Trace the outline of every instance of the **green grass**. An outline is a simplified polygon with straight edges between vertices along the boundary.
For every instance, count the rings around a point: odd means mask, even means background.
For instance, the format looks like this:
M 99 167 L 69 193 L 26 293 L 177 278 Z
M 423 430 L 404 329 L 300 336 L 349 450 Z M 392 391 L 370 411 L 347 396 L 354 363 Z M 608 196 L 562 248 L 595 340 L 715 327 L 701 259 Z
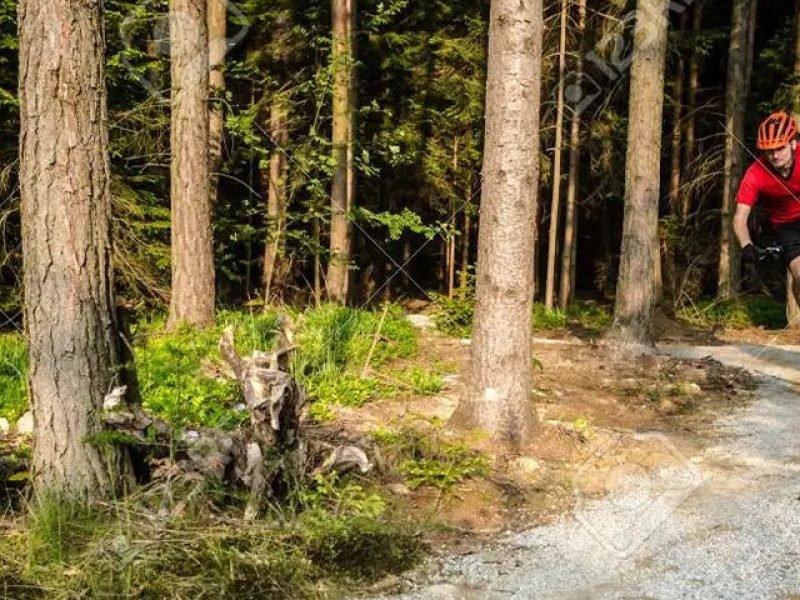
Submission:
M 217 346 L 222 330 L 228 325 L 234 325 L 237 349 L 241 354 L 272 349 L 276 335 L 277 313 L 255 314 L 228 311 L 219 313 L 217 326 L 204 330 L 188 328 L 169 334 L 163 332 L 163 319 L 140 324 L 139 333 L 146 332 L 146 341 L 138 345 L 136 363 L 144 405 L 151 411 L 172 423 L 230 427 L 241 421 L 243 415 L 230 409 L 241 400 L 238 384 L 230 380 L 210 377 L 202 365 L 222 364 Z M 305 388 L 312 402 L 319 403 L 311 415 L 321 418 L 327 414 L 323 407 L 332 404 L 359 406 L 378 396 L 394 394 L 394 387 L 376 378 L 360 377 L 381 320 L 382 312 L 358 310 L 334 305 L 326 305 L 319 308 L 291 314 L 296 326 L 296 350 L 291 370 Z M 393 359 L 412 357 L 416 352 L 417 334 L 397 307 L 388 310 L 370 361 L 371 368 L 380 367 Z
M 359 406 L 378 397 L 394 397 L 404 393 L 434 394 L 441 390 L 443 383 L 439 370 L 420 366 L 392 367 L 392 360 L 413 358 L 417 351 L 417 332 L 398 307 L 390 307 L 387 312 L 359 310 L 332 305 L 290 314 L 296 325 L 296 346 L 292 370 L 313 403 L 312 416 L 322 419 L 330 416 L 329 405 Z M 277 312 L 254 314 L 236 311 L 220 311 L 215 327 L 204 329 L 185 327 L 166 333 L 164 316 L 143 318 L 133 326 L 135 363 L 143 404 L 153 414 L 177 426 L 189 425 L 230 428 L 241 423 L 246 415 L 233 409 L 243 399 L 238 384 L 220 373 L 226 368 L 218 350 L 218 343 L 223 329 L 230 324 L 234 327 L 237 351 L 245 356 L 255 350 L 272 350 L 276 339 Z M 27 355 L 23 337 L 9 334 L 0 336 L 0 415 L 14 421 L 27 407 L 26 388 Z M 367 376 L 361 376 L 369 356 Z
M 491 467 L 489 458 L 461 443 L 443 440 L 437 428 L 422 430 L 409 427 L 405 427 L 397 431 L 378 429 L 371 432 L 372 437 L 380 446 L 387 464 L 394 467 L 395 471 L 401 475 L 406 485 L 413 489 L 425 486 L 446 490 L 467 479 L 487 475 Z
M 555 309 L 547 311 L 542 303 L 534 303 L 532 315 L 532 327 L 534 331 L 553 330 L 572 328 L 579 328 L 591 331 L 600 332 L 609 326 L 612 318 L 611 311 L 608 307 L 592 302 L 581 302 L 570 305 L 566 311 Z M 433 319 L 438 329 L 446 334 L 461 337 L 469 337 L 471 333 L 472 321 L 474 314 L 474 300 L 471 295 L 464 298 L 450 298 L 435 294 Z
M 719 301 L 712 299 L 705 299 L 680 309 L 676 313 L 677 318 L 693 326 L 706 328 L 716 326 L 733 329 L 741 329 L 755 327 L 763 327 L 769 329 L 780 329 L 786 326 L 785 304 L 766 297 L 741 297 L 735 300 L 725 301 Z
M 0 417 L 6 418 L 12 425 L 27 409 L 27 385 L 26 381 L 27 367 L 27 345 L 20 334 L 0 334 Z
M 298 348 L 294 369 L 299 376 L 330 370 L 361 370 L 364 366 L 380 324 L 382 311 L 365 311 L 333 305 L 327 305 L 304 313 L 300 319 L 296 341 Z M 413 326 L 405 319 L 401 309 L 392 306 L 388 312 L 381 328 L 377 344 L 370 360 L 370 366 L 378 367 L 393 359 L 413 356 L 417 349 L 417 334 Z
M 294 374 L 304 386 L 310 398 L 316 406 L 312 407 L 312 415 L 323 420 L 331 416 L 326 408 L 333 404 L 348 406 L 360 406 L 378 397 L 393 397 L 405 392 L 424 394 L 437 393 L 444 386 L 441 377 L 436 371 L 419 367 L 411 367 L 399 370 L 389 368 L 392 360 L 413 358 L 417 351 L 417 332 L 398 307 L 390 307 L 383 318 L 383 311 L 367 311 L 329 305 L 305 312 L 298 320 L 297 351 L 293 367 Z M 361 377 L 368 358 L 369 367 L 367 376 Z M 376 339 L 376 345 L 370 357 L 370 351 Z
M 247 355 L 255 349 L 268 349 L 274 344 L 277 314 L 251 314 L 226 311 L 219 314 L 216 327 L 205 329 L 187 327 L 168 333 L 163 332 L 164 321 L 160 319 L 142 322 L 136 326 L 135 364 L 144 406 L 154 414 L 176 425 L 193 424 L 214 427 L 231 428 L 242 421 L 242 415 L 231 408 L 242 400 L 239 386 L 235 381 L 225 378 L 213 377 L 204 368 L 223 365 L 217 346 L 223 329 L 230 324 L 234 326 L 237 351 Z
M 239 514 L 232 510 L 188 516 L 157 517 L 142 494 L 121 501 L 89 506 L 46 499 L 32 506 L 25 522 L 0 539 L 0 592 L 11 598 L 45 597 L 54 599 L 91 598 L 194 599 L 329 598 L 352 588 L 355 583 L 371 581 L 390 573 L 399 573 L 417 564 L 423 552 L 418 528 L 390 511 L 380 495 L 352 481 L 319 476 L 308 486 L 296 494 L 294 506 L 275 506 L 267 518 L 243 524 Z

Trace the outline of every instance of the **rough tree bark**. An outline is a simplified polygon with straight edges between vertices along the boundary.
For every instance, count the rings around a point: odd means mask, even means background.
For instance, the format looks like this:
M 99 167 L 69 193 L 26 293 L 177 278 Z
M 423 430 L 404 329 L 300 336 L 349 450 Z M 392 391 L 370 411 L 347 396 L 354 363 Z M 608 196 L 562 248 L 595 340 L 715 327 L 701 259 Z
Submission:
M 723 196 L 721 211 L 721 229 L 717 296 L 721 299 L 731 298 L 738 290 L 740 283 L 740 261 L 739 250 L 733 231 L 732 219 L 736 193 L 745 167 L 744 149 L 742 145 L 745 137 L 745 118 L 746 102 L 749 91 L 748 72 L 749 53 L 751 52 L 749 27 L 751 15 L 751 8 L 756 0 L 733 0 L 728 60 L 726 92 L 726 112 L 725 129 L 726 139 Z
M 678 61 L 675 78 L 673 84 L 672 105 L 672 127 L 671 146 L 670 175 L 668 196 L 670 212 L 673 216 L 679 214 L 680 208 L 681 168 L 681 157 L 683 125 L 683 95 L 685 71 L 685 59 L 683 53 L 679 47 L 678 52 Z M 679 30 L 682 32 L 686 31 L 688 23 L 688 10 L 681 15 Z
M 461 266 L 459 290 L 459 297 L 464 300 L 468 295 L 469 278 L 470 252 L 472 220 L 472 205 L 471 201 L 473 193 L 473 176 L 470 168 L 468 184 L 466 190 L 466 204 L 464 208 L 464 223 L 461 252 Z
M 568 0 L 561 0 L 559 49 L 558 60 L 558 75 L 557 106 L 551 206 L 548 247 L 548 258 L 545 291 L 545 310 L 552 310 L 554 306 L 556 279 L 556 264 L 558 244 L 558 234 L 560 217 L 561 175 L 563 136 L 564 106 L 564 85 L 566 50 L 566 28 L 568 13 Z M 564 252 L 566 256 L 566 248 Z
M 171 148 L 172 292 L 168 325 L 172 329 L 182 322 L 203 326 L 214 323 L 215 284 L 211 214 L 211 204 L 209 198 L 209 51 L 206 14 L 206 0 L 170 0 L 171 74 L 172 81 Z
M 270 303 L 272 295 L 272 287 L 280 266 L 285 229 L 287 191 L 288 164 L 283 150 L 288 142 L 288 117 L 285 99 L 279 94 L 274 94 L 270 114 L 270 135 L 275 144 L 270 158 L 269 167 L 261 189 L 267 189 L 267 204 L 268 234 L 264 257 L 263 280 L 265 291 L 264 299 L 266 304 Z
M 451 198 L 449 204 L 450 223 L 453 228 L 447 239 L 448 243 L 447 254 L 448 297 L 453 298 L 455 289 L 456 257 L 456 212 L 457 210 L 455 198 Z M 453 177 L 454 189 L 457 188 L 458 178 L 459 151 L 458 138 L 456 135 L 453 144 Z
M 352 227 L 349 214 L 354 200 L 353 186 L 354 180 L 352 154 L 354 108 L 353 103 L 353 81 L 355 0 L 332 0 L 332 33 L 333 105 L 332 150 L 335 167 L 332 183 L 331 199 L 330 256 L 327 272 L 327 289 L 330 300 L 342 304 L 346 303 L 348 298 L 350 274 L 349 266 L 352 242 Z
M 521 444 L 531 431 L 533 422 L 530 395 L 532 374 L 531 307 L 533 289 L 534 223 L 537 196 L 539 135 L 540 69 L 543 24 L 541 0 L 495 0 L 491 3 L 489 34 L 485 145 L 478 250 L 476 303 L 468 387 L 453 418 L 455 425 L 488 431 L 496 440 L 515 446 Z
M 581 115 L 575 106 L 571 118 L 568 186 L 567 191 L 565 219 L 564 239 L 562 251 L 559 298 L 560 309 L 565 310 L 574 299 L 576 275 L 577 228 L 578 224 L 577 197 L 580 162 L 580 135 Z M 577 24 L 580 41 L 576 61 L 576 75 L 575 88 L 579 90 L 583 80 L 583 55 L 585 44 L 586 16 L 586 0 L 578 0 L 578 17 Z
M 793 92 L 793 111 L 796 120 L 800 120 L 800 0 L 795 0 L 794 31 L 794 62 L 793 69 L 794 73 Z M 800 309 L 792 291 L 792 277 L 791 273 L 787 268 L 786 288 L 787 286 L 786 303 L 786 315 L 789 328 L 800 328 Z
M 209 141 L 210 199 L 213 205 L 217 199 L 219 180 L 219 170 L 222 164 L 223 132 L 224 125 L 222 100 L 225 87 L 224 71 L 227 42 L 226 30 L 227 22 L 227 0 L 207 0 L 207 19 L 209 54 L 209 82 L 210 94 L 216 100 L 210 104 L 209 117 Z
M 22 0 L 19 5 L 20 61 L 20 178 L 26 326 L 29 339 L 29 386 L 34 420 L 33 479 L 35 491 L 76 498 L 88 498 L 112 493 L 130 468 L 126 456 L 110 449 L 111 457 L 84 440 L 101 429 L 97 414 L 113 382 L 118 365 L 117 330 L 112 275 L 110 229 L 110 178 L 104 60 L 105 45 L 101 2 L 72 2 L 68 0 Z
M 672 120 L 670 170 L 670 175 L 668 193 L 669 213 L 672 218 L 677 219 L 681 216 L 681 204 L 682 166 L 681 161 L 683 145 L 683 107 L 684 82 L 686 71 L 686 64 L 682 44 L 676 49 L 678 56 L 678 62 L 672 92 Z M 672 240 L 669 235 L 665 235 L 662 242 L 659 235 L 659 245 L 662 270 L 662 286 L 658 300 L 666 311 L 670 313 L 674 312 L 675 304 L 676 271 L 675 262 L 675 251 Z M 681 14 L 679 25 L 679 31 L 683 34 L 687 31 L 689 23 L 689 14 L 688 10 Z
M 657 227 L 660 190 L 660 170 L 661 134 L 664 94 L 664 76 L 668 22 L 667 15 L 667 0 L 638 0 L 631 73 L 628 142 L 626 164 L 625 212 L 623 222 L 623 237 L 612 335 L 626 342 L 647 343 L 652 341 L 652 325 L 655 302 L 655 281 L 652 271 L 658 251 Z
M 693 50 L 690 58 L 687 95 L 688 114 L 686 119 L 685 142 L 685 164 L 688 169 L 694 169 L 694 164 L 696 153 L 696 118 L 698 110 L 697 104 L 700 76 L 700 54 L 698 48 L 698 40 L 702 30 L 702 17 L 705 0 L 699 0 L 693 5 L 692 26 Z M 692 189 L 685 189 L 682 195 L 681 204 L 681 216 L 683 221 L 687 221 L 693 202 Z

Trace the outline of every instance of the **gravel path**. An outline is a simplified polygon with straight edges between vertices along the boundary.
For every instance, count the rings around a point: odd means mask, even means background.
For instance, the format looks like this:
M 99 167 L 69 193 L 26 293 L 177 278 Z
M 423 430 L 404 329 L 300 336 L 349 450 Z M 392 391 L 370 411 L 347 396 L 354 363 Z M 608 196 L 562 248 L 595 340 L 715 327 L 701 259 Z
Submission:
M 660 350 L 684 357 L 710 357 L 764 376 L 752 405 L 718 421 L 719 442 L 699 456 L 687 460 L 665 439 L 656 436 L 654 442 L 664 444 L 665 466 L 649 476 L 635 465 L 621 464 L 607 474 L 619 492 L 599 500 L 580 498 L 576 513 L 551 525 L 507 536 L 466 556 L 438 559 L 425 582 L 417 582 L 414 589 L 394 600 L 593 599 L 713 599 L 800 598 L 800 397 L 794 386 L 800 383 L 800 348 L 740 345 L 719 347 L 664 347 Z M 613 452 L 613 440 L 609 446 L 597 452 Z

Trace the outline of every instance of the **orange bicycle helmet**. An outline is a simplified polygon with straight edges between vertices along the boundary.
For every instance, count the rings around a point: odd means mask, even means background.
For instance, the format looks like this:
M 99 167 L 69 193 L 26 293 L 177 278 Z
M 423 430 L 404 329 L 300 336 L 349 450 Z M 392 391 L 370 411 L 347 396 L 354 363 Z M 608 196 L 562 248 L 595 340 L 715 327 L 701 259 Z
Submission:
M 761 123 L 758 133 L 757 148 L 760 150 L 772 150 L 781 148 L 787 144 L 797 136 L 797 126 L 794 118 L 785 112 L 781 111 L 772 114 Z

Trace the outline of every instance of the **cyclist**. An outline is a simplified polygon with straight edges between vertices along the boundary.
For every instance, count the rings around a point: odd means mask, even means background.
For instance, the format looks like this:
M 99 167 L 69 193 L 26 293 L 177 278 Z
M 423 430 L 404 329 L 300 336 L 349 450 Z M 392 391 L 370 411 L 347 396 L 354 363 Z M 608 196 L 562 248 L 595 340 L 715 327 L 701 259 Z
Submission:
M 783 251 L 783 259 L 792 276 L 792 292 L 800 303 L 800 163 L 798 159 L 797 126 L 794 117 L 784 112 L 776 112 L 761 123 L 758 132 L 757 147 L 763 154 L 747 170 L 741 182 L 736 200 L 736 208 L 733 221 L 734 230 L 742 249 L 742 258 L 746 261 L 761 261 L 768 253 L 753 244 L 748 228 L 748 218 L 752 208 L 757 202 L 763 208 L 775 232 Z

